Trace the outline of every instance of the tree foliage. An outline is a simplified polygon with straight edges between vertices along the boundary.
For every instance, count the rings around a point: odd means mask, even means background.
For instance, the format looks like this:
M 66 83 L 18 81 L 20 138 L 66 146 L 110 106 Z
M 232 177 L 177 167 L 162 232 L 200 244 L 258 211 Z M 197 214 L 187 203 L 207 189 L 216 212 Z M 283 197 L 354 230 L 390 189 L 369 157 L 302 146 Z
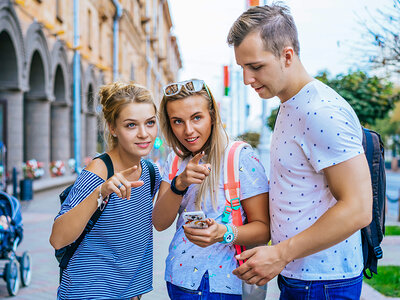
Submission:
M 367 63 L 374 68 L 387 68 L 391 71 L 400 73 L 400 11 L 400 0 L 393 0 L 393 6 L 380 9 L 379 8 L 375 14 L 370 14 L 369 20 L 361 20 L 360 23 L 364 30 L 363 39 L 366 43 L 362 43 L 362 56 L 367 57 L 368 61 Z M 363 47 L 367 44 L 367 47 Z
M 398 93 L 394 93 L 393 88 L 393 84 L 385 79 L 374 76 L 369 77 L 367 74 L 361 71 L 357 71 L 344 75 L 340 74 L 332 79 L 329 78 L 327 72 L 322 72 L 315 77 L 320 80 L 338 92 L 342 97 L 348 101 L 355 111 L 360 121 L 364 125 L 374 125 L 377 119 L 382 119 L 386 117 L 388 113 L 394 106 L 395 101 L 399 100 L 400 96 Z
M 323 82 L 332 88 L 348 101 L 355 111 L 361 123 L 365 126 L 370 126 L 375 124 L 378 119 L 384 119 L 390 110 L 394 107 L 394 103 L 400 99 L 400 94 L 395 92 L 394 92 L 392 83 L 382 78 L 375 76 L 370 77 L 365 73 L 361 71 L 352 72 L 346 75 L 340 74 L 331 79 L 326 71 L 317 74 L 316 78 Z M 273 130 L 277 114 L 277 109 L 272 111 L 270 116 L 268 119 L 268 126 Z
M 258 145 L 260 141 L 260 134 L 256 132 L 252 132 L 250 131 L 248 132 L 243 133 L 245 134 L 240 135 L 237 137 L 238 139 L 246 142 L 252 146 L 253 148 L 257 148 Z
M 278 108 L 272 110 L 270 115 L 267 120 L 267 124 L 268 126 L 273 132 L 274 128 L 278 112 Z
M 389 143 L 388 142 L 388 138 L 394 135 L 399 135 L 400 133 L 400 122 L 396 121 L 392 121 L 390 117 L 388 115 L 386 118 L 378 120 L 377 121 L 372 127 L 371 125 L 371 129 L 377 131 L 381 136 L 385 144 Z

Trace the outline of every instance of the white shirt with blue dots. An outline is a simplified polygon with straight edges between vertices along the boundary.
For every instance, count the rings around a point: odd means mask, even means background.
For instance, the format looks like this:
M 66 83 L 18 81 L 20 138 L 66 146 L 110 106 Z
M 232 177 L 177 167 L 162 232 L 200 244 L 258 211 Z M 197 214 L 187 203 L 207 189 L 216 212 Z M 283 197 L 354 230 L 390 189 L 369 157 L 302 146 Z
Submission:
M 363 153 L 362 140 L 362 129 L 356 114 L 347 101 L 326 85 L 319 81 L 313 80 L 301 89 L 299 93 L 281 105 L 271 143 L 270 205 L 271 229 L 272 244 L 276 244 L 291 237 L 308 228 L 331 207 L 337 202 L 329 190 L 326 179 L 322 170 L 327 167 L 340 163 Z M 304 258 L 295 260 L 288 264 L 281 273 L 284 277 L 306 280 L 329 280 L 351 278 L 360 275 L 363 265 L 361 238 L 359 230 L 344 241 L 330 248 Z

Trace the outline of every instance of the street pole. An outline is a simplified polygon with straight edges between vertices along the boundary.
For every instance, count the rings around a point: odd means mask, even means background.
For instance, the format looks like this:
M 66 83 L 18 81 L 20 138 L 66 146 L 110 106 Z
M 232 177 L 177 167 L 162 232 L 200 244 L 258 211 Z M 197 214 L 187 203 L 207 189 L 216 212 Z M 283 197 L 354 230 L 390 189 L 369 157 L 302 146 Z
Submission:
M 80 66 L 80 55 L 79 48 L 80 44 L 79 25 L 79 0 L 74 0 L 73 5 L 73 20 L 74 24 L 73 39 L 74 54 L 73 59 L 73 99 L 74 103 L 73 105 L 74 145 L 75 169 L 76 173 L 80 174 L 81 168 L 80 164 L 81 162 L 81 109 L 81 88 L 80 83 L 81 79 Z
M 260 143 L 258 147 L 261 162 L 262 162 L 265 168 L 266 174 L 269 175 L 270 169 L 270 144 L 269 146 L 270 138 L 270 131 L 268 127 L 267 126 L 267 100 L 265 99 L 261 99 L 262 103 L 262 113 L 261 118 L 262 122 L 261 126 Z
M 262 99 L 262 114 L 261 119 L 262 121 L 261 128 L 260 143 L 258 148 L 259 150 L 260 159 L 263 164 L 265 168 L 266 174 L 269 175 L 270 173 L 270 131 L 267 125 L 267 104 L 268 104 L 266 99 Z M 267 5 L 267 0 L 264 0 L 264 5 Z
M 400 188 L 399 190 L 399 195 L 397 200 L 398 206 L 398 217 L 397 221 L 400 222 Z M 387 207 L 387 202 L 386 203 L 386 209 Z M 387 200 L 387 196 L 385 200 L 387 201 Z

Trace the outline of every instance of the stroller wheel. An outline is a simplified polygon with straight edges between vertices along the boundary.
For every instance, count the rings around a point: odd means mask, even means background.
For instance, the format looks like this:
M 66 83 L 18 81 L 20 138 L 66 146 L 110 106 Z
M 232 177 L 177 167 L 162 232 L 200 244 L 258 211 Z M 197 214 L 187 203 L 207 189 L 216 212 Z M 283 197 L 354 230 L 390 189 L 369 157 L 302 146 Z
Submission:
M 21 282 L 24 287 L 29 285 L 31 281 L 31 270 L 32 260 L 30 255 L 27 251 L 25 252 L 24 252 L 20 260 L 20 266 Z
M 17 262 L 15 259 L 10 259 L 10 260 L 5 266 L 5 270 L 6 280 L 7 290 L 10 296 L 14 296 L 18 293 L 20 285 L 19 275 L 19 270 Z

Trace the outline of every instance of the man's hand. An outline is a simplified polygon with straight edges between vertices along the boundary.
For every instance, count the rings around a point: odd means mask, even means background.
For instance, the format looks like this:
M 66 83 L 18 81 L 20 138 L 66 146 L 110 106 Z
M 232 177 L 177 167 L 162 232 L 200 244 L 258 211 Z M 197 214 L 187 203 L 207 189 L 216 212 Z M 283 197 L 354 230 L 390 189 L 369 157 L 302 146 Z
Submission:
M 284 268 L 288 263 L 283 259 L 283 255 L 280 250 L 279 244 L 275 246 L 261 246 L 251 249 L 245 251 L 239 255 L 235 256 L 239 260 L 243 260 L 247 259 L 247 261 L 239 267 L 234 270 L 232 273 L 242 280 L 249 284 L 255 284 L 260 286 L 265 284 L 279 274 Z

